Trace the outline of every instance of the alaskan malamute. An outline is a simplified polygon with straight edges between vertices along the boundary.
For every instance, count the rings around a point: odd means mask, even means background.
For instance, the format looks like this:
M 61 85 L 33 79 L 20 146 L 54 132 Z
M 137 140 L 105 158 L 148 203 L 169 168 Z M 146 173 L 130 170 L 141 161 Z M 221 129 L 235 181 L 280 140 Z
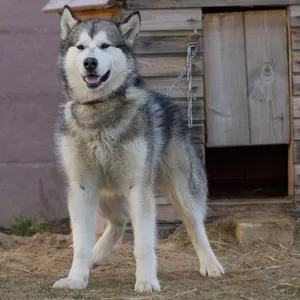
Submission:
M 56 282 L 53 287 L 77 289 L 86 288 L 88 284 L 89 271 L 93 264 L 98 265 L 111 253 L 113 246 L 123 233 L 129 217 L 133 225 L 135 241 L 136 279 L 135 290 L 140 292 L 159 291 L 160 285 L 157 276 L 157 260 L 155 251 L 156 237 L 155 225 L 156 221 L 154 190 L 155 186 L 171 201 L 177 213 L 183 220 L 200 261 L 200 273 L 205 276 L 219 276 L 225 272 L 211 249 L 205 230 L 204 224 L 207 196 L 207 183 L 205 169 L 191 141 L 187 126 L 183 121 L 178 107 L 164 95 L 158 93 L 148 88 L 139 74 L 133 48 L 134 41 L 139 31 L 141 22 L 139 12 L 134 12 L 121 23 L 97 19 L 82 21 L 76 18 L 71 9 L 65 6 L 61 18 L 61 53 L 58 60 L 68 101 L 63 107 L 57 133 L 57 146 L 68 181 L 68 204 L 72 227 L 74 252 L 72 267 L 68 276 Z M 107 220 L 108 225 L 102 237 L 95 243 L 98 212 Z

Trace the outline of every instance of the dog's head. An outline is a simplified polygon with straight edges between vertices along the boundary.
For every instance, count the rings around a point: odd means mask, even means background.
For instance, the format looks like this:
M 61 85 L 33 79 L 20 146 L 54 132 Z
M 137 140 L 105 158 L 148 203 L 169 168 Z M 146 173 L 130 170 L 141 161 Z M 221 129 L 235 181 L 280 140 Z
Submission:
M 111 21 L 98 19 L 94 19 L 83 21 L 76 18 L 72 10 L 67 6 L 65 6 L 61 16 L 61 53 L 59 61 L 59 66 L 62 72 L 64 82 L 67 92 L 72 99 L 77 101 L 84 102 L 107 98 L 112 94 L 128 84 L 128 78 L 132 79 L 137 76 L 136 64 L 132 50 L 135 39 L 140 29 L 141 22 L 139 12 L 134 12 L 121 23 L 115 23 Z

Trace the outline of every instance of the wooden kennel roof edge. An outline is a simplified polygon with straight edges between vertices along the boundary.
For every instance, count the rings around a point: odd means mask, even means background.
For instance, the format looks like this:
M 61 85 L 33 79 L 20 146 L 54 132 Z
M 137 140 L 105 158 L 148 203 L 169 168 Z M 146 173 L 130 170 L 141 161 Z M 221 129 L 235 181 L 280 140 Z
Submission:
M 96 9 L 100 8 L 103 9 L 111 7 L 115 5 L 121 1 L 111 0 L 49 0 L 42 10 L 45 13 L 58 13 L 62 11 L 62 10 L 65 5 L 69 5 L 74 11 L 80 11 L 92 9 Z
M 42 10 L 45 13 L 54 13 L 61 12 L 64 6 L 68 5 L 76 11 L 80 10 L 97 9 L 99 8 L 104 9 L 113 6 L 117 4 L 122 4 L 126 2 L 126 7 L 129 9 L 152 9 L 175 8 L 184 8 L 219 7 L 242 6 L 240 7 L 267 6 L 300 6 L 300 0 L 229 0 L 218 0 L 214 2 L 210 0 L 139 0 L 68 0 L 49 0 Z
M 172 8 L 190 8 L 213 7 L 222 7 L 239 6 L 243 7 L 264 6 L 281 6 L 300 5 L 300 0 L 229 0 L 231 1 L 225 0 L 218 0 L 216 1 L 208 0 L 151 0 L 126 0 L 127 8 L 130 9 L 149 9 Z

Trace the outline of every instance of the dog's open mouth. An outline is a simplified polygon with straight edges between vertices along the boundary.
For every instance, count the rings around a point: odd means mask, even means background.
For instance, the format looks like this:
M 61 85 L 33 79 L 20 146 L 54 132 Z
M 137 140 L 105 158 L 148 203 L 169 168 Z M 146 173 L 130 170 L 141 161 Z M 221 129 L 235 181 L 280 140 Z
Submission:
M 88 75 L 83 78 L 89 88 L 96 88 L 98 87 L 108 79 L 110 74 L 110 70 L 108 70 L 103 76 L 99 76 L 94 74 L 90 74 Z

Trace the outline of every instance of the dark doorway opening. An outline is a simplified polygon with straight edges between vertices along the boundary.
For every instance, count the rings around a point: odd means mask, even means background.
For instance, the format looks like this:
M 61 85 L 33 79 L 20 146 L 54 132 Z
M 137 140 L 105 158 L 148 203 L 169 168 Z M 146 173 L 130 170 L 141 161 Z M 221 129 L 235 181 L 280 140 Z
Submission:
M 210 148 L 206 147 L 206 165 L 208 180 L 209 196 L 211 200 L 221 199 L 246 198 L 270 198 L 288 196 L 288 145 L 268 145 L 266 146 L 232 147 Z

